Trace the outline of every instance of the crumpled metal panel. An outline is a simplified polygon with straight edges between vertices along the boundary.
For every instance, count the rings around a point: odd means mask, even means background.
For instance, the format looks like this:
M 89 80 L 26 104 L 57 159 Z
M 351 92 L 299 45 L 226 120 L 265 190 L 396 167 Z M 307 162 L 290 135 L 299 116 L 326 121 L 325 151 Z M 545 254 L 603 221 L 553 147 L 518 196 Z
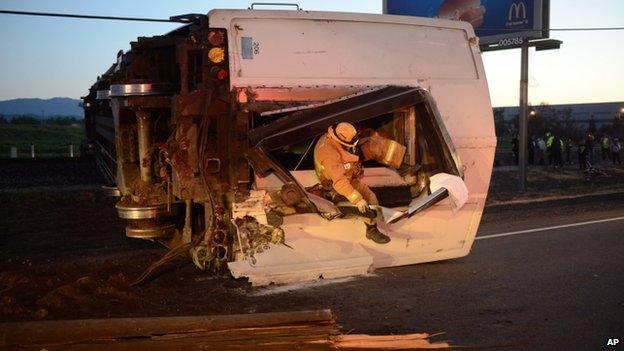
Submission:
M 289 115 L 269 124 L 250 130 L 248 134 L 251 145 L 255 146 L 261 143 L 269 150 L 273 150 L 288 145 L 303 141 L 313 136 L 323 134 L 328 127 L 340 122 L 346 122 L 355 123 L 373 118 L 397 109 L 409 107 L 423 101 L 420 88 L 390 86 L 385 88 L 315 108 L 297 112 Z

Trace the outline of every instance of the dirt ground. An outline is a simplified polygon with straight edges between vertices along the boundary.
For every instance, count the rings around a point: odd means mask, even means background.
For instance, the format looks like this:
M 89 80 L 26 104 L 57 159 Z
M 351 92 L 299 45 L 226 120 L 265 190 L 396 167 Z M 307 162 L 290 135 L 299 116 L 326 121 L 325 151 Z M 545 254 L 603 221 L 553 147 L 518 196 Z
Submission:
M 50 319 L 97 318 L 123 316 L 197 314 L 196 305 L 190 303 L 194 296 L 179 292 L 200 289 L 210 293 L 233 287 L 244 289 L 247 284 L 227 279 L 217 283 L 218 279 L 197 270 L 186 260 L 181 260 L 170 267 L 171 272 L 165 272 L 162 277 L 140 287 L 129 287 L 130 283 L 151 263 L 160 257 L 165 251 L 160 245 L 145 241 L 124 238 L 124 225 L 116 216 L 113 199 L 96 194 L 97 190 L 75 190 L 64 192 L 56 192 L 49 190 L 21 190 L 16 192 L 0 194 L 0 212 L 4 213 L 0 221 L 0 226 L 4 228 L 0 280 L 0 319 L 7 321 Z M 205 310 L 206 314 L 218 311 Z
M 577 165 L 568 165 L 563 168 L 556 169 L 548 166 L 534 166 L 529 168 L 527 172 L 527 185 L 526 192 L 521 195 L 517 193 L 519 183 L 517 170 L 513 169 L 503 170 L 495 170 L 493 173 L 488 196 L 487 203 L 491 204 L 514 200 L 538 198 L 556 196 L 579 195 L 606 192 L 624 191 L 624 166 L 606 162 L 596 165 L 597 173 L 593 173 L 578 170 Z
M 188 259 L 180 259 L 155 279 L 140 286 L 129 286 L 146 267 L 164 254 L 164 249 L 155 243 L 125 238 L 123 232 L 124 224 L 117 218 L 113 199 L 101 195 L 96 188 L 103 182 L 89 161 L 46 160 L 48 161 L 15 163 L 3 160 L 0 169 L 0 226 L 2 233 L 0 251 L 0 322 L 14 321 L 122 317 L 249 313 L 309 309 L 316 296 L 286 295 L 277 299 L 267 299 L 251 294 L 253 290 L 246 280 L 212 276 L 196 269 Z M 529 194 L 540 192 L 559 193 L 577 193 L 582 190 L 611 189 L 624 186 L 624 173 L 622 169 L 610 167 L 602 176 L 586 176 L 574 170 L 535 169 L 529 173 Z M 491 189 L 491 200 L 502 200 L 514 197 L 509 184 L 515 184 L 513 172 L 495 172 Z M 358 318 L 365 324 L 371 320 L 363 310 L 360 315 L 351 316 L 357 323 Z M 338 307 L 354 297 L 337 296 L 335 302 Z M 396 309 L 394 313 L 409 313 L 408 309 Z M 492 216 L 490 220 L 505 220 L 500 216 Z M 488 221 L 487 212 L 484 221 Z M 383 320 L 379 325 L 383 329 Z

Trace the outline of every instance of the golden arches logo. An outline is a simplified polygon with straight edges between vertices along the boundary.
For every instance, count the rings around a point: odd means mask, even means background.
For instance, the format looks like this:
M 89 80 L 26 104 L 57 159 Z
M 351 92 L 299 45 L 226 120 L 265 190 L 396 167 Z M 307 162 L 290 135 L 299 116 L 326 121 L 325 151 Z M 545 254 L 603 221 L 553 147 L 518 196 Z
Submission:
M 509 9 L 508 16 L 508 21 L 512 22 L 512 18 L 515 20 L 522 19 L 526 19 L 527 17 L 526 7 L 524 3 L 525 2 L 517 2 L 519 3 L 513 2 L 515 3 L 512 3 Z

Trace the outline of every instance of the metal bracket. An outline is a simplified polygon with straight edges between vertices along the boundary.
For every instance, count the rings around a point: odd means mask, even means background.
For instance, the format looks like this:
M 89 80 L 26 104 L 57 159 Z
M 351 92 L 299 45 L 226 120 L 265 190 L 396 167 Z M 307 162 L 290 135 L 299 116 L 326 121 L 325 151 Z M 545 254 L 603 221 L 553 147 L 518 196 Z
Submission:
M 253 10 L 255 5 L 256 6 L 292 6 L 296 7 L 297 12 L 302 10 L 298 4 L 294 3 L 278 3 L 266 2 L 268 3 L 263 2 L 259 2 L 257 3 L 252 3 L 250 7 L 248 7 L 248 9 Z

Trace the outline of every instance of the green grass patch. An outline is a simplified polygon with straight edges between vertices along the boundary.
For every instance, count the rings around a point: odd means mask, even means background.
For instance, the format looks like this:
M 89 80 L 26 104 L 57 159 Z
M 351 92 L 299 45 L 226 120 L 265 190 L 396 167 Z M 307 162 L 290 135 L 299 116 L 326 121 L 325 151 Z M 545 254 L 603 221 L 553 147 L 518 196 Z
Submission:
M 18 151 L 18 157 L 30 157 L 30 150 L 31 144 L 35 144 L 35 149 L 36 155 L 59 156 L 69 156 L 69 144 L 74 144 L 74 154 L 78 155 L 81 142 L 85 135 L 83 123 L 79 124 L 63 126 L 57 125 L 24 125 L 0 124 L 0 157 L 5 158 L 9 157 L 11 147 L 17 147 Z

